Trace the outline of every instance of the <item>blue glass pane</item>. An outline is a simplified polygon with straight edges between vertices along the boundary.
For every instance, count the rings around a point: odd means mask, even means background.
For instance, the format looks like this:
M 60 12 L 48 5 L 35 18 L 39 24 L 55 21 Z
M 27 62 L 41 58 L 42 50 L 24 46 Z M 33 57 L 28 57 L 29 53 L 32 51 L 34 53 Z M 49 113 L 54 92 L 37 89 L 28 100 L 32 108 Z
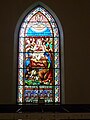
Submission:
M 33 28 L 29 28 L 28 33 L 27 31 L 27 36 L 52 36 L 52 35 L 49 29 L 47 28 L 43 31 L 39 31 L 41 32 L 37 31 L 37 32 L 33 30 L 31 29 Z

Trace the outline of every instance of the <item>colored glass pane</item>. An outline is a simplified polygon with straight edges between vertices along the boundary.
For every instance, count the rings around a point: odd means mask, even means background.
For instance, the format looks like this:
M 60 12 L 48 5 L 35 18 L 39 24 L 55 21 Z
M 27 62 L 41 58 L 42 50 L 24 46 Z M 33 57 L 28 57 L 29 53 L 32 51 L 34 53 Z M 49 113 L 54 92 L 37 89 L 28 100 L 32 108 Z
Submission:
M 58 27 L 54 19 L 50 13 L 46 11 L 47 10 L 42 7 L 38 7 L 33 10 L 29 12 L 29 13 L 24 19 L 22 22 L 21 27 L 19 33 L 19 40 L 18 67 L 18 97 L 17 102 L 20 103 L 33 103 L 31 104 L 37 103 L 38 105 L 39 99 L 44 99 L 45 103 L 49 103 L 60 102 L 60 58 L 60 47 L 59 43 L 60 39 Z

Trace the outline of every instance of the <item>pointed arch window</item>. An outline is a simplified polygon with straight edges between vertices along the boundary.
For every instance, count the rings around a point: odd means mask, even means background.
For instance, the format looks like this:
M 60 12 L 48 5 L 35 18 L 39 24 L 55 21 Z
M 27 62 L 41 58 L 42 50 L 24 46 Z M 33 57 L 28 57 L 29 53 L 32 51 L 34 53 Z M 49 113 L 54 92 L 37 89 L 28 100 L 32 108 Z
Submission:
M 61 55 L 62 49 L 61 40 L 63 43 L 63 35 L 61 26 L 58 26 L 57 20 L 54 17 L 46 8 L 41 5 L 37 5 L 37 6 L 27 12 L 23 18 L 20 24 L 17 35 L 18 41 L 18 54 L 17 59 L 18 57 L 17 66 L 18 64 L 17 71 L 17 100 L 18 104 L 29 103 L 34 104 L 38 104 L 40 99 L 41 100 L 43 99 L 46 104 L 51 103 L 60 103 L 61 101 L 61 84 L 63 71 L 62 70 L 62 53 Z

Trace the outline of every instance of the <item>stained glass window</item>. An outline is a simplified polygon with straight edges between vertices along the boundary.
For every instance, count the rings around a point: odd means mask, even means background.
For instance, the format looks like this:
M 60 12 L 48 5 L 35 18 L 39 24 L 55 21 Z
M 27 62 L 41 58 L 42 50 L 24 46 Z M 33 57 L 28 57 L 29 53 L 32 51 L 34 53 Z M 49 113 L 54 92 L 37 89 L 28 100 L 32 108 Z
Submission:
M 20 27 L 18 36 L 19 35 L 18 39 L 19 43 L 18 58 L 18 88 L 17 102 L 20 104 L 27 103 L 38 104 L 38 103 L 41 98 L 41 100 L 43 99 L 45 103 L 60 103 L 60 83 L 61 79 L 60 75 L 61 71 L 61 62 L 60 55 L 61 57 L 60 48 L 60 32 L 58 28 L 58 26 L 54 18 L 46 9 L 41 6 L 38 6 L 29 12 L 23 20 Z

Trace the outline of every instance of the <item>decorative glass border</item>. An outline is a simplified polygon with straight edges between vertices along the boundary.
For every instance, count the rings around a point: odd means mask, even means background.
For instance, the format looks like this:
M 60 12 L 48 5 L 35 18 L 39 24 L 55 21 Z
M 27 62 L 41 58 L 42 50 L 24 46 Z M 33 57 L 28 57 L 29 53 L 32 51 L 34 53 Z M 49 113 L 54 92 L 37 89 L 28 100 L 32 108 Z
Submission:
M 51 15 L 43 8 L 42 7 L 38 7 L 32 11 L 27 15 L 22 23 L 20 30 L 19 37 L 19 58 L 18 65 L 19 63 L 19 68 L 23 68 L 23 59 L 24 53 L 23 55 L 24 44 L 25 30 L 28 24 L 28 23 L 33 16 L 38 12 L 40 12 L 44 14 L 49 21 L 52 28 L 53 33 L 54 37 L 54 60 L 55 76 L 55 85 L 59 85 L 60 85 L 60 69 L 58 70 L 55 68 L 60 68 L 60 62 L 59 57 L 60 59 L 59 54 L 59 45 L 60 45 L 59 43 L 60 39 L 59 35 L 58 28 L 55 21 Z M 55 102 L 60 102 L 60 97 L 59 99 L 60 95 L 59 97 L 60 91 L 60 86 L 55 86 L 55 98 Z M 23 70 L 19 69 L 18 74 L 19 72 L 18 79 L 18 85 L 23 85 Z M 20 92 L 24 90 L 23 89 L 23 87 L 19 88 L 21 87 L 18 87 L 19 90 L 18 91 L 19 92 L 18 95 L 18 103 L 22 103 L 23 101 L 21 93 L 23 92 Z M 58 93 L 59 92 L 57 96 L 57 88 L 58 87 Z M 20 91 L 20 88 L 22 90 Z

